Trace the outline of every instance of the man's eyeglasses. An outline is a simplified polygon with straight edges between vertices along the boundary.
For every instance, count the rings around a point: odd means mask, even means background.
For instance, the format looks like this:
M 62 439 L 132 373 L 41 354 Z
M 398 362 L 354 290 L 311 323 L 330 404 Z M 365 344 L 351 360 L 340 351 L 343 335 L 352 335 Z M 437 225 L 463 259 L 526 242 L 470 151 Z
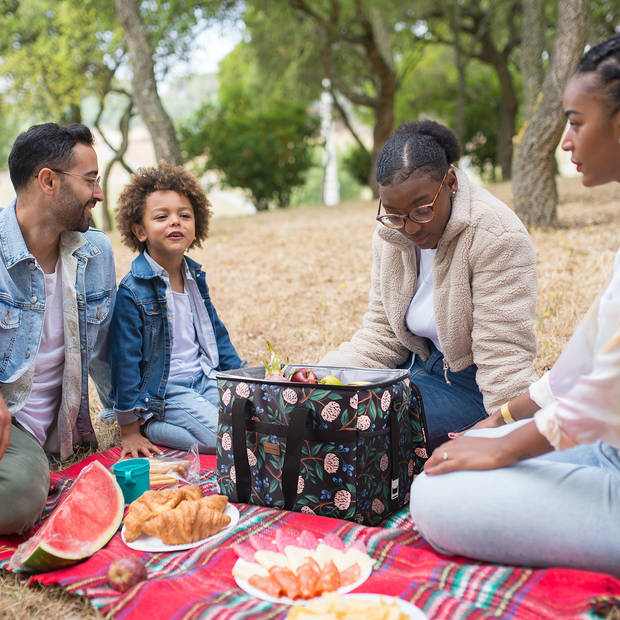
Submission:
M 70 172 L 64 170 L 49 168 L 54 172 L 71 176 L 82 178 L 91 184 L 94 193 L 95 188 L 100 184 L 101 180 L 101 176 L 94 178 L 88 175 L 84 175 Z M 34 176 L 38 178 L 38 174 Z
M 427 223 L 433 219 L 434 213 L 435 203 L 444 185 L 448 171 L 446 171 L 439 187 L 432 202 L 414 207 L 409 213 L 404 215 L 400 214 L 381 214 L 382 203 L 380 198 L 379 200 L 376 220 L 380 222 L 387 227 L 393 229 L 404 229 L 407 219 L 417 223 Z

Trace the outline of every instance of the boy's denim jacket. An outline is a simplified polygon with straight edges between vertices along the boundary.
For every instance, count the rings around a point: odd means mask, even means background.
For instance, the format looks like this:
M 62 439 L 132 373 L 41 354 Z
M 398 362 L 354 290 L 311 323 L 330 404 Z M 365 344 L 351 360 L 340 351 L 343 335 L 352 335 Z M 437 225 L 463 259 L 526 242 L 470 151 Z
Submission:
M 107 398 L 110 388 L 107 336 L 115 296 L 116 282 L 113 254 L 109 238 L 101 231 L 90 229 L 85 233 L 67 231 L 61 234 L 60 243 L 65 351 L 61 402 L 55 424 L 49 429 L 45 446 L 46 452 L 59 452 L 62 459 L 70 457 L 75 442 L 97 443 L 91 420 L 89 409 L 88 374 L 93 378 L 103 404 L 109 406 Z M 41 337 L 45 305 L 45 285 L 43 272 L 26 246 L 16 216 L 15 201 L 0 213 L 0 391 L 12 415 L 22 409 L 31 392 L 35 363 Z
M 155 419 L 163 419 L 164 401 L 170 366 L 171 340 L 166 294 L 167 285 L 163 278 L 155 273 L 142 252 L 132 263 L 130 271 L 122 280 L 119 286 L 110 332 L 112 390 L 111 395 L 117 420 L 121 424 L 128 424 L 142 417 L 147 418 L 152 415 Z M 185 257 L 190 273 L 196 282 L 214 331 L 219 356 L 218 371 L 238 368 L 244 365 L 231 342 L 226 327 L 219 318 L 210 299 L 204 271 L 197 262 Z

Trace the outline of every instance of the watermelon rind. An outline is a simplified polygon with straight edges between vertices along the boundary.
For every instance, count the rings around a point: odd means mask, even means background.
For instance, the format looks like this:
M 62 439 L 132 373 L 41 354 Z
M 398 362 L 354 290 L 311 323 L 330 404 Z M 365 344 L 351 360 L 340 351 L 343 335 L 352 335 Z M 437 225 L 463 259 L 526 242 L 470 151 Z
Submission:
M 36 534 L 20 546 L 12 559 L 12 564 L 18 563 L 21 569 L 37 572 L 45 572 L 72 565 L 90 556 L 104 546 L 112 537 L 120 526 L 124 512 L 124 500 L 121 489 L 113 475 L 99 461 L 93 461 L 82 470 L 76 479 L 68 493 Z M 101 472 L 105 474 L 104 481 L 109 483 L 108 489 L 102 488 L 100 484 L 92 491 L 99 496 L 107 490 L 110 500 L 106 503 L 111 509 L 109 524 L 99 532 L 96 538 L 84 542 L 79 549 L 69 553 L 54 546 L 54 517 L 71 498 L 72 491 L 84 485 L 84 481 L 88 482 L 88 476 L 95 468 L 99 471 L 96 479 L 101 483 Z M 80 531 L 77 524 L 76 531 Z

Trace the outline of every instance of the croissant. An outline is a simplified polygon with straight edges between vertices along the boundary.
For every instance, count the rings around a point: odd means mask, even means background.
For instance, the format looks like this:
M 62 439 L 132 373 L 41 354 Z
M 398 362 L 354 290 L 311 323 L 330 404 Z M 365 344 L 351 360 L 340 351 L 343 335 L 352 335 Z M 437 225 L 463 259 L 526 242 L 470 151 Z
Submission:
M 201 500 L 205 506 L 217 512 L 224 512 L 228 504 L 228 496 L 213 494 L 215 495 L 204 496 Z
M 190 500 L 197 500 L 202 497 L 202 491 L 198 485 L 188 485 L 180 487 L 147 491 L 140 497 L 130 504 L 127 515 L 124 520 L 125 526 L 125 539 L 129 542 L 136 540 L 144 531 L 144 524 L 159 514 L 173 509 L 181 503 Z
M 208 507 L 209 497 L 198 500 L 191 500 L 182 502 L 174 509 L 165 511 L 150 519 L 143 524 L 143 530 L 146 534 L 157 537 L 167 544 L 172 545 L 195 542 L 218 532 L 230 523 L 230 517 Z

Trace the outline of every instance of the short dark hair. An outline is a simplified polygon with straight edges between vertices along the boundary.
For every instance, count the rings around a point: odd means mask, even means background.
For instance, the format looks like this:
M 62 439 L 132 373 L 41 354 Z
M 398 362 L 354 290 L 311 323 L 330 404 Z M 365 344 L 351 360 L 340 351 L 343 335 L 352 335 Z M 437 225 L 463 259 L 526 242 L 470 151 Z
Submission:
M 417 172 L 434 176 L 439 180 L 443 177 L 450 165 L 459 160 L 461 153 L 461 147 L 455 134 L 447 127 L 437 122 L 429 120 L 406 122 L 399 126 L 381 149 L 376 162 L 377 183 L 383 186 L 402 183 Z
M 575 74 L 592 73 L 596 74 L 597 83 L 604 92 L 609 104 L 609 110 L 612 116 L 620 109 L 620 32 L 592 47 L 582 55 Z
M 162 160 L 157 167 L 147 167 L 138 169 L 131 177 L 129 183 L 124 189 L 119 197 L 116 218 L 117 224 L 123 243 L 128 247 L 139 252 L 146 249 L 146 243 L 139 241 L 132 231 L 132 224 L 142 224 L 147 198 L 151 193 L 158 191 L 173 191 L 181 195 L 186 196 L 192 206 L 195 220 L 195 238 L 190 247 L 201 246 L 202 241 L 207 238 L 210 216 L 210 203 L 203 189 L 197 179 L 189 173 L 181 166 L 173 166 Z
M 8 158 L 8 162 L 11 181 L 16 191 L 26 186 L 29 181 L 44 167 L 55 168 L 61 168 L 70 167 L 73 156 L 73 148 L 77 142 L 92 146 L 94 143 L 94 138 L 89 128 L 82 124 L 76 123 L 66 126 L 62 126 L 51 122 L 32 126 L 16 138 Z

